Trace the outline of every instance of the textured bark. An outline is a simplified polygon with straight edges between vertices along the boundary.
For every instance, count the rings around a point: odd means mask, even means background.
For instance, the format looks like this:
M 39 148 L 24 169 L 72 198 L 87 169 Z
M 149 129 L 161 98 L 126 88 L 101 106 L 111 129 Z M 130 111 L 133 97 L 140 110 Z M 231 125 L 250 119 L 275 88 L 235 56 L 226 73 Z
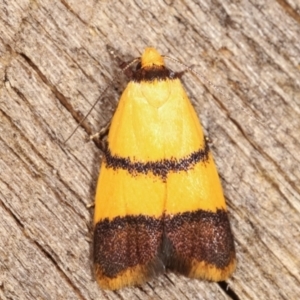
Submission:
M 67 144 L 63 143 L 112 77 L 119 72 L 117 65 L 109 55 L 105 45 L 112 45 L 125 60 L 139 56 L 144 47 L 153 45 L 162 53 L 179 59 L 207 78 L 200 80 L 189 74 L 184 75 L 185 86 L 199 114 L 207 134 L 213 142 L 212 148 L 222 181 L 229 209 L 232 229 L 235 239 L 238 262 L 238 268 L 228 282 L 240 299 L 298 299 L 300 292 L 300 217 L 300 46 L 299 42 L 300 30 L 299 2 L 295 1 L 177 1 L 81 1 L 77 0 L 43 1 L 0 1 L 0 268 L 0 299 L 231 299 L 217 284 L 192 280 L 170 273 L 159 277 L 139 288 L 128 288 L 117 292 L 101 291 L 94 279 L 91 260 L 91 244 L 93 208 L 87 209 L 87 204 L 93 202 L 101 152 L 93 142 L 86 143 L 87 135 L 94 133 L 110 119 L 126 80 L 123 76 L 115 83 Z M 172 62 L 168 65 L 179 71 L 185 68 Z

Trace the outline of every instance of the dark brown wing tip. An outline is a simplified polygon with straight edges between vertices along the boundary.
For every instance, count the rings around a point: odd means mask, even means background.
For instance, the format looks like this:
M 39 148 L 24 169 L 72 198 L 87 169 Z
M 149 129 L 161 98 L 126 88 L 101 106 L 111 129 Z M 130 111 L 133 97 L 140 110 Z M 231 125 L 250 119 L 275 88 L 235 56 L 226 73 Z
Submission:
M 99 284 L 102 288 L 115 290 L 126 286 L 137 285 L 141 284 L 153 277 L 165 271 L 165 267 L 161 256 L 160 258 L 162 236 L 163 232 L 162 225 L 162 220 L 147 216 L 140 215 L 134 216 L 117 217 L 112 220 L 105 219 L 96 223 L 94 234 L 94 262 L 96 278 Z
M 164 246 L 165 252 L 169 253 L 167 260 L 167 267 L 172 270 L 189 277 L 209 280 L 214 281 L 221 281 L 226 279 L 234 272 L 236 265 L 236 259 L 234 243 L 227 212 L 223 209 L 219 209 L 215 212 L 200 210 L 193 212 L 187 212 L 174 215 L 165 219 L 165 227 Z

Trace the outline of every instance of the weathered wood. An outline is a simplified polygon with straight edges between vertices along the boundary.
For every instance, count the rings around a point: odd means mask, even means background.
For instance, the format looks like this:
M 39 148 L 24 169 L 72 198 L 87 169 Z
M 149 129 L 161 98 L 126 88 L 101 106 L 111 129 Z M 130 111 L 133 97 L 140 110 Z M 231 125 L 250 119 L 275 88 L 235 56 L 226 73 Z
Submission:
M 241 299 L 298 299 L 300 292 L 300 217 L 300 58 L 300 18 L 297 12 L 297 1 L 193 1 L 23 1 L 0 1 L 0 216 L 0 299 L 230 299 L 217 284 L 188 279 L 171 273 L 160 277 L 139 288 L 129 288 L 116 292 L 101 291 L 94 280 L 91 263 L 91 223 L 93 211 L 85 206 L 93 201 L 101 153 L 94 143 L 85 143 L 88 134 L 95 132 L 110 118 L 125 81 L 104 97 L 85 123 L 66 145 L 62 144 L 99 95 L 106 84 L 118 71 L 106 50 L 106 44 L 112 45 L 126 59 L 138 56 L 145 46 L 154 45 L 162 53 L 179 58 L 222 88 L 219 90 L 187 74 L 184 81 L 213 145 L 212 149 L 219 169 L 228 203 L 238 258 L 238 269 L 228 283 Z M 171 63 L 178 70 L 183 69 Z

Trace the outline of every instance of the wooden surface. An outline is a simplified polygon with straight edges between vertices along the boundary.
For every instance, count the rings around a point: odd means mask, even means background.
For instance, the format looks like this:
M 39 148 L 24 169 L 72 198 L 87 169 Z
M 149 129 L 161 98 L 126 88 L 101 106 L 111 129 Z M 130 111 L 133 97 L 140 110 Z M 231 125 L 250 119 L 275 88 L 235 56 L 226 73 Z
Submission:
M 85 206 L 93 201 L 101 153 L 93 142 L 85 143 L 88 135 L 97 131 L 111 116 L 127 80 L 122 76 L 103 98 L 89 117 L 84 127 L 80 127 L 67 145 L 63 143 L 118 69 L 106 50 L 106 44 L 113 46 L 125 60 L 139 56 L 146 46 L 155 46 L 162 53 L 179 59 L 217 85 L 219 90 L 187 73 L 184 77 L 184 83 L 201 119 L 206 132 L 213 143 L 212 148 L 222 181 L 229 209 L 232 228 L 234 234 L 238 261 L 237 270 L 227 282 L 240 299 L 298 299 L 300 292 L 300 97 L 300 6 L 297 0 L 255 1 L 88 1 L 70 0 L 54 1 L 2 1 L 0 3 L 0 250 L 0 299 L 231 299 L 216 283 L 192 280 L 170 273 L 155 279 L 141 287 L 125 289 L 117 292 L 103 291 L 97 286 L 92 273 L 91 248 L 93 207 L 89 209 Z M 171 63 L 172 69 L 183 70 L 182 66 Z

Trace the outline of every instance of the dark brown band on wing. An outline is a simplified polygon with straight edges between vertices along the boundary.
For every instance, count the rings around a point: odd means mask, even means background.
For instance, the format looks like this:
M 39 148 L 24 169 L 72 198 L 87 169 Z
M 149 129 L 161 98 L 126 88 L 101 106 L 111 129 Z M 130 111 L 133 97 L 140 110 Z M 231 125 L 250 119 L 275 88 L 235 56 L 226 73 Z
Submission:
M 95 268 L 101 276 L 110 279 L 116 278 L 129 269 L 134 270 L 135 267 L 139 267 L 142 272 L 143 281 L 164 272 L 166 268 L 180 273 L 184 275 L 189 276 L 193 266 L 193 262 L 202 263 L 213 266 L 220 270 L 224 270 L 235 261 L 235 251 L 233 239 L 228 218 L 227 212 L 223 210 L 217 210 L 217 212 L 212 212 L 201 210 L 194 212 L 188 212 L 177 214 L 171 217 L 167 215 L 158 219 L 152 217 L 140 215 L 136 216 L 117 217 L 111 221 L 104 219 L 96 224 L 94 234 L 94 260 Z
M 143 81 L 144 82 L 152 82 L 156 80 L 162 81 L 162 80 L 179 78 L 182 76 L 182 72 L 174 72 L 164 66 L 151 66 L 153 67 L 148 67 L 137 69 L 138 70 L 132 72 L 131 77 L 132 80 L 139 83 Z
M 142 275 L 147 279 L 158 274 L 164 272 L 165 268 L 162 261 L 159 256 L 161 250 L 163 230 L 163 226 L 162 219 L 157 219 L 146 216 L 141 215 L 137 216 L 133 216 L 117 217 L 110 221 L 106 219 L 97 223 L 95 227 L 94 236 L 94 262 L 97 268 L 101 270 L 101 275 L 111 278 L 117 277 L 121 273 L 127 269 L 132 268 L 138 265 L 144 266 L 147 273 Z
M 188 212 L 182 213 L 172 216 L 166 216 L 164 224 L 164 233 L 165 237 L 164 252 L 170 253 L 167 259 L 166 266 L 170 269 L 188 276 L 191 269 L 193 260 L 212 265 L 219 269 L 224 269 L 235 260 L 235 251 L 233 238 L 227 213 L 226 211 L 219 209 L 215 212 L 212 212 L 203 210 L 199 210 L 195 212 Z
M 209 157 L 209 147 L 208 143 L 206 139 L 204 139 L 204 148 L 194 152 L 185 157 L 179 159 L 175 158 L 167 159 L 163 159 L 159 161 L 149 161 L 147 162 L 133 161 L 128 157 L 121 157 L 116 155 L 112 155 L 109 149 L 106 150 L 104 159 L 107 168 L 111 168 L 115 170 L 120 169 L 127 170 L 131 174 L 135 175 L 140 173 L 141 174 L 147 174 L 151 172 L 156 176 L 166 179 L 169 172 L 173 172 L 186 171 L 190 169 L 194 166 L 199 162 L 204 162 L 208 161 Z

